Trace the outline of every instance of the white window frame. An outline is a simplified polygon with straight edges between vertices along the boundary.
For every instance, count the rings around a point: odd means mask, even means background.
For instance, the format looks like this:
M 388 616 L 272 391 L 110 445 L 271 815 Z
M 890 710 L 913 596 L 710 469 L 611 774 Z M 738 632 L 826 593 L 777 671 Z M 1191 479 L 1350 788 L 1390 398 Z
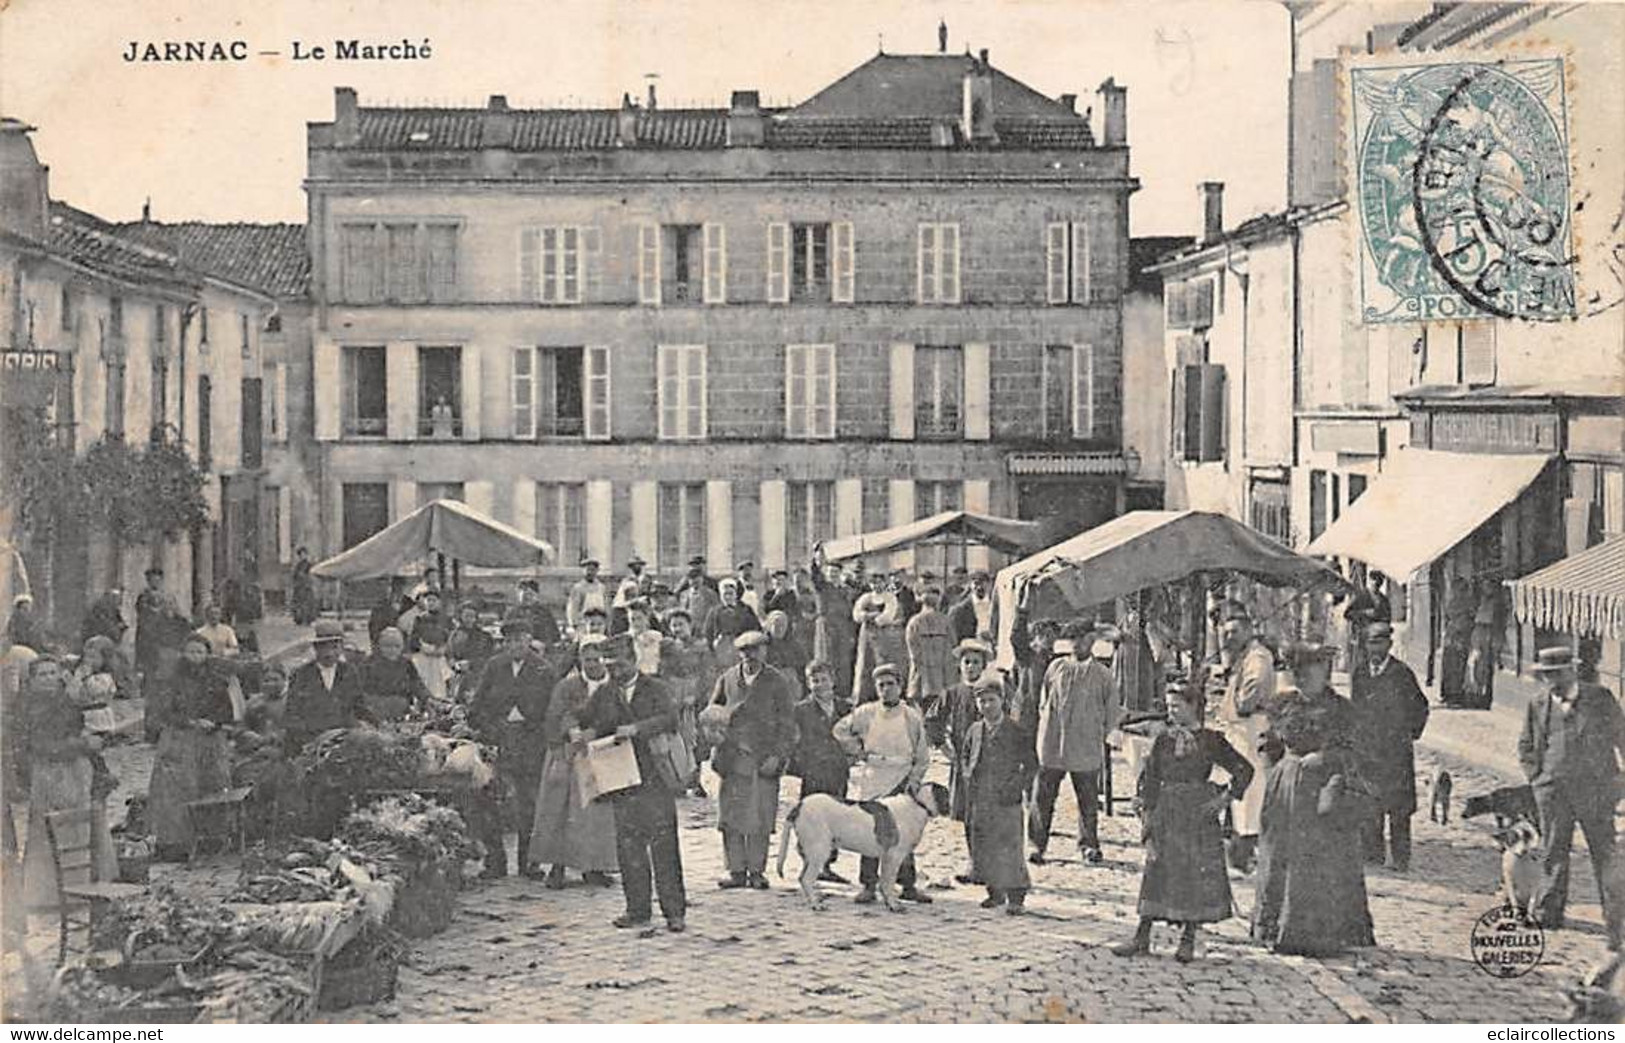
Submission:
M 837 379 L 835 344 L 793 344 L 786 346 L 785 359 L 785 438 L 792 440 L 826 440 L 835 438 L 836 427 Z M 820 356 L 827 358 L 829 375 L 826 406 L 828 426 L 821 430 L 814 430 L 815 405 L 812 396 L 816 384 L 817 362 Z M 791 390 L 798 387 L 800 391 L 799 397 Z
M 657 345 L 657 396 L 658 438 L 664 441 L 692 441 L 706 439 L 708 426 L 707 405 L 708 394 L 706 345 L 682 345 Z M 695 406 L 691 396 L 696 381 L 699 395 L 697 429 L 691 429 L 689 421 Z M 674 414 L 677 426 L 675 430 L 668 426 L 667 410 L 669 404 Z M 669 402 L 673 392 L 677 396 L 675 402 Z M 674 371 L 668 376 L 668 367 Z
M 537 353 L 534 347 L 514 347 L 512 356 L 510 391 L 511 415 L 511 437 L 516 440 L 534 440 L 536 436 L 537 403 L 536 398 L 536 375 L 538 363 Z M 521 404 L 519 391 L 522 386 L 526 391 L 526 400 Z M 526 371 L 521 375 L 521 360 Z
M 531 272 L 525 290 L 528 299 L 545 304 L 582 304 L 586 273 L 585 269 L 584 228 L 572 225 L 548 225 L 522 230 L 521 251 L 535 250 L 529 265 Z M 526 258 L 521 256 L 521 278 L 525 279 Z
M 917 233 L 917 302 L 923 304 L 959 304 L 961 300 L 960 237 L 958 222 L 920 223 Z
M 703 260 L 702 293 L 702 303 L 713 304 L 727 303 L 727 269 L 726 226 L 719 223 L 707 222 L 702 225 Z
M 612 423 L 613 407 L 610 352 L 608 347 L 587 345 L 583 349 L 583 439 L 588 440 L 608 441 L 612 436 Z M 595 405 L 594 387 L 602 387 L 602 405 Z
M 658 306 L 662 301 L 661 268 L 662 253 L 661 246 L 661 225 L 645 223 L 639 225 L 638 270 L 639 304 Z
M 776 222 L 768 224 L 767 237 L 766 299 L 771 303 L 788 303 L 790 294 L 790 225 L 785 222 Z
M 1046 226 L 1045 241 L 1046 267 L 1046 295 L 1049 305 L 1091 304 L 1093 267 L 1092 248 L 1088 222 L 1080 220 L 1069 222 L 1051 222 Z
M 1093 434 L 1095 411 L 1094 372 L 1094 358 L 1093 345 L 1086 344 L 1072 344 L 1072 434 L 1075 439 L 1090 439 Z
M 1046 268 L 1046 288 L 1047 302 L 1052 305 L 1068 303 L 1068 292 L 1070 287 L 1068 257 L 1069 225 L 1065 222 L 1051 222 L 1046 225 L 1045 240 Z

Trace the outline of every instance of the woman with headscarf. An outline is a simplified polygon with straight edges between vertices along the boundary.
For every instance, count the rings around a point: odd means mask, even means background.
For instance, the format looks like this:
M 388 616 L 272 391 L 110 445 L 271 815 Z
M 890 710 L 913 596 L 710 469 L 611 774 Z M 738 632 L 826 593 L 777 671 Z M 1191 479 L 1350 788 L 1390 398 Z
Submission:
M 233 723 L 234 716 L 228 678 L 210 659 L 211 649 L 206 639 L 195 633 L 185 639 L 175 673 L 158 691 L 148 707 L 148 727 L 158 729 L 157 748 L 148 791 L 148 811 L 159 858 L 177 859 L 185 856 L 193 839 L 186 807 L 187 803 L 230 786 L 231 772 L 229 748 L 224 726 Z
M 109 882 L 117 876 L 117 859 L 106 817 L 105 802 L 112 778 L 96 770 L 102 740 L 85 732 L 83 714 L 70 695 L 63 670 L 56 658 L 38 657 L 28 664 L 22 701 L 23 751 L 28 771 L 29 815 L 23 869 L 25 907 L 50 906 L 57 902 L 56 876 L 47 833 L 46 816 L 49 812 L 91 808 L 90 826 L 76 826 L 58 840 L 70 846 L 82 846 L 88 839 L 97 878 Z
M 430 696 L 418 670 L 404 655 L 405 637 L 396 627 L 388 627 L 380 631 L 375 649 L 360 666 L 363 706 L 379 721 L 394 721 L 402 719 L 410 712 L 427 708 Z
M 767 613 L 763 623 L 764 631 L 769 639 L 766 652 L 766 662 L 785 675 L 789 685 L 792 702 L 798 701 L 803 695 L 804 670 L 809 659 L 806 650 L 795 640 L 789 615 L 784 610 L 774 610 Z
M 1142 820 L 1145 860 L 1138 902 L 1139 924 L 1134 938 L 1111 949 L 1119 957 L 1149 953 L 1151 928 L 1156 920 L 1182 924 L 1182 935 L 1175 957 L 1180 962 L 1192 961 L 1198 925 L 1228 919 L 1234 910 L 1218 816 L 1245 791 L 1253 776 L 1252 766 L 1219 732 L 1202 727 L 1205 699 L 1200 687 L 1170 687 L 1165 695 L 1170 724 L 1154 741 L 1140 779 L 1137 800 Z M 1228 786 L 1220 786 L 1209 779 L 1215 765 L 1228 775 Z

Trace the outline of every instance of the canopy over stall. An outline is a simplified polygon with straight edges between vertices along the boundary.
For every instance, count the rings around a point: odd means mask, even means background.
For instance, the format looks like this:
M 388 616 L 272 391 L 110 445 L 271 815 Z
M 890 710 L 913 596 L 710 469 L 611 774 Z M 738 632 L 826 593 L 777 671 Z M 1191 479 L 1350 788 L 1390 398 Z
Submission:
M 1366 563 L 1405 583 L 1410 575 L 1448 552 L 1519 496 L 1538 479 L 1552 457 L 1538 454 L 1497 455 L 1456 453 L 1408 448 L 1393 453 L 1369 489 L 1305 550 L 1309 556 L 1345 557 Z
M 1014 661 L 1011 631 L 1022 589 L 1032 587 L 1030 609 L 1037 618 L 1076 612 L 1150 587 L 1175 581 L 1202 571 L 1232 571 L 1278 586 L 1343 585 L 1341 577 L 1326 565 L 1299 554 L 1224 514 L 1194 511 L 1140 511 L 1128 513 L 1002 569 L 996 579 L 1000 625 L 998 659 L 1003 667 Z
M 399 574 L 404 568 L 421 562 L 434 552 L 468 565 L 492 567 L 522 567 L 543 564 L 554 558 L 553 548 L 458 501 L 438 498 L 346 551 L 313 566 L 311 574 L 325 579 L 354 580 Z
M 1042 545 L 1042 527 L 1039 523 L 953 510 L 885 529 L 832 540 L 823 545 L 825 561 L 837 562 L 873 554 L 902 549 L 924 543 L 933 542 L 979 544 L 1004 554 L 1026 553 Z
M 1563 559 L 1526 576 L 1508 582 L 1517 619 L 1522 623 L 1578 635 L 1615 639 L 1625 638 L 1625 536 L 1614 536 L 1597 545 Z

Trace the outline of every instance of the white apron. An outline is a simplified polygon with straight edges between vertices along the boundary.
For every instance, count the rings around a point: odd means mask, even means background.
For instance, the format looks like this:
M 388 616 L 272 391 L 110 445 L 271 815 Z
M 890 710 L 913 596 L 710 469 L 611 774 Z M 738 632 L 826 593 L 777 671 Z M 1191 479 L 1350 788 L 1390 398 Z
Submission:
M 913 745 L 909 731 L 907 713 L 901 706 L 893 714 L 876 714 L 866 737 L 864 759 L 852 768 L 849 781 L 853 799 L 861 801 L 879 799 L 893 794 L 909 776 L 913 766 Z

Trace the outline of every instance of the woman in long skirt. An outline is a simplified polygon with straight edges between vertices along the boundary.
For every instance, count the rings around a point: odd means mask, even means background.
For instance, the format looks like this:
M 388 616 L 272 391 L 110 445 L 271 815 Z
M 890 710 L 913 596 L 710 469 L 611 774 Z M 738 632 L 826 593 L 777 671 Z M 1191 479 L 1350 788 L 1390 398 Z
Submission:
M 148 793 L 148 809 L 159 858 L 178 859 L 185 856 L 193 838 L 186 803 L 229 787 L 231 771 L 228 741 L 222 727 L 233 722 L 234 714 L 228 678 L 209 661 L 211 649 L 204 637 L 193 633 L 184 640 L 181 659 L 172 678 L 160 688 L 148 710 L 148 724 L 160 733 Z
M 607 801 L 583 802 L 575 761 L 585 756 L 584 749 L 571 742 L 570 733 L 577 728 L 578 716 L 598 687 L 609 682 L 598 638 L 583 641 L 578 651 L 579 668 L 555 685 L 542 724 L 547 745 L 535 805 L 528 856 L 532 864 L 520 868 L 528 876 L 540 875 L 543 866 L 550 866 L 545 878 L 548 888 L 564 888 L 566 868 L 576 869 L 587 883 L 608 886 L 608 874 L 617 870 L 613 809 Z
M 1233 906 L 1218 815 L 1245 792 L 1254 772 L 1249 762 L 1217 732 L 1202 727 L 1205 698 L 1195 686 L 1186 688 L 1170 687 L 1166 696 L 1170 726 L 1155 739 L 1140 781 L 1139 801 L 1146 855 L 1138 904 L 1140 922 L 1135 936 L 1111 950 L 1120 957 L 1149 953 L 1152 924 L 1158 920 L 1180 923 L 1184 930 L 1174 958 L 1184 963 L 1193 960 L 1197 925 L 1225 920 L 1231 916 Z M 1214 765 L 1225 770 L 1229 786 L 1220 787 L 1208 780 Z
M 45 818 L 49 812 L 91 809 L 91 824 L 71 827 L 66 835 L 59 834 L 59 843 L 80 848 L 89 840 L 96 878 L 110 882 L 117 876 L 117 860 L 105 812 L 105 793 L 98 799 L 94 761 L 99 757 L 100 739 L 85 732 L 82 712 L 70 700 L 61 666 L 54 658 L 40 657 L 29 663 L 23 703 L 24 750 L 29 768 L 29 809 L 23 869 L 23 889 L 26 908 L 51 908 L 57 903 L 56 877 Z

